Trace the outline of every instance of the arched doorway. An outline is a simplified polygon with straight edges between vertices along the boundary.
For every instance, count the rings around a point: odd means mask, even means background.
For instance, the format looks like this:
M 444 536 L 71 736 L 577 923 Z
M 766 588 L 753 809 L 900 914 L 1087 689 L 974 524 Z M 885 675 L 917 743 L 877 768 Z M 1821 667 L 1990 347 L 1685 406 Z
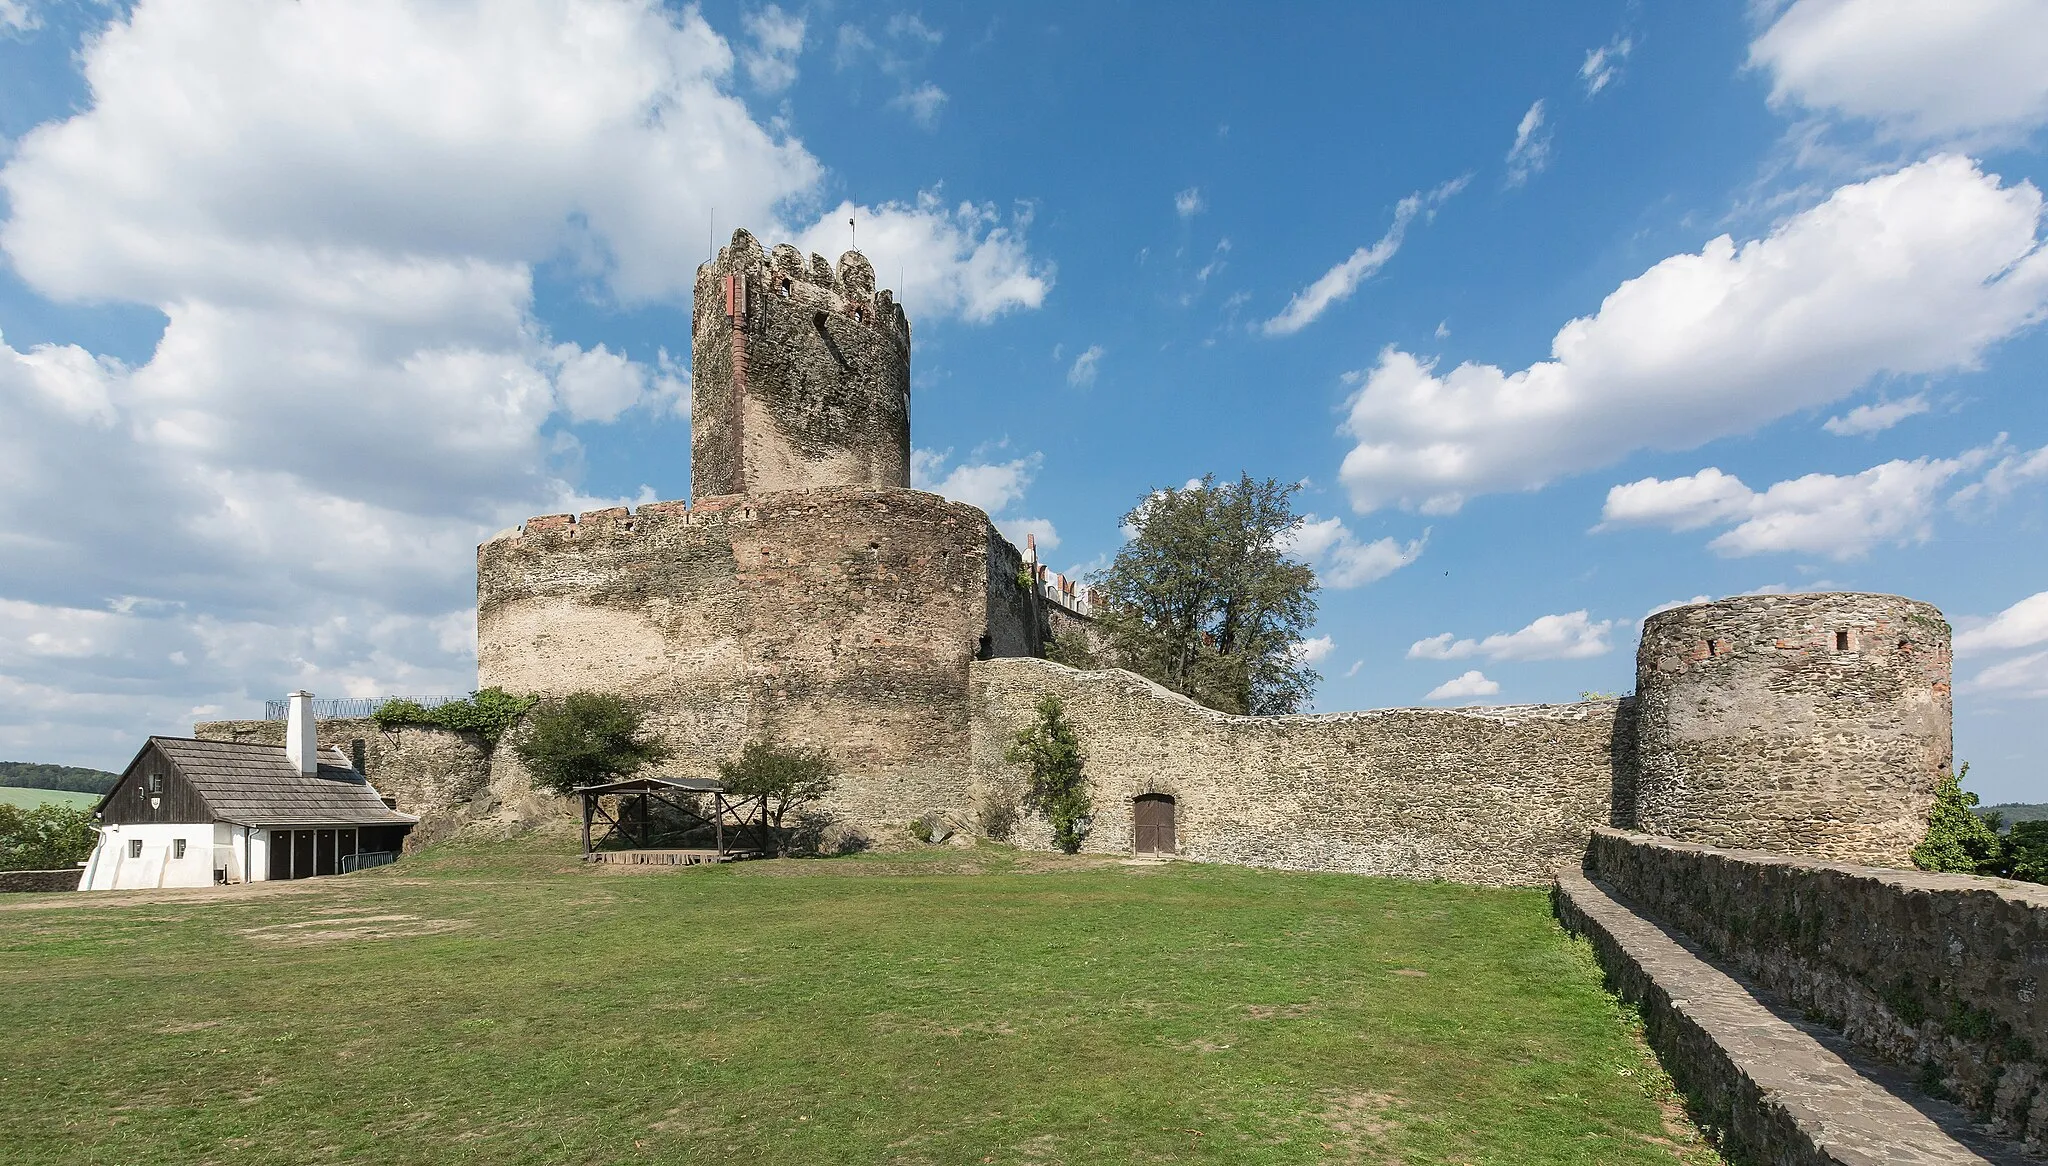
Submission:
M 1177 854 L 1176 827 L 1176 801 L 1171 795 L 1155 794 L 1140 795 L 1134 799 L 1133 808 L 1134 834 L 1134 851 L 1139 854 Z

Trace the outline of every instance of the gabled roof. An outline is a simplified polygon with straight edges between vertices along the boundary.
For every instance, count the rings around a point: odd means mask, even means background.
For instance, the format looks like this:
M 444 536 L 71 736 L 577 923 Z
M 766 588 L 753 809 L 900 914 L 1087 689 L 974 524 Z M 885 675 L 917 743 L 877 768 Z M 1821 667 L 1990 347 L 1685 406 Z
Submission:
M 415 824 L 419 818 L 391 809 L 338 748 L 320 750 L 317 774 L 301 774 L 288 760 L 283 746 L 262 744 L 153 736 L 151 740 L 205 800 L 218 820 L 255 827 L 299 827 Z

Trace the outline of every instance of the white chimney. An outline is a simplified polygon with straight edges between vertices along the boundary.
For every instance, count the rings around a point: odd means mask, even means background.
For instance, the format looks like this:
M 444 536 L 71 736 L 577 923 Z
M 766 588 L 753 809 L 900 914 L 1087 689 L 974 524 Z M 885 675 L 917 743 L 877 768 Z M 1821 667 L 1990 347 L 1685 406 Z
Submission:
M 288 712 L 285 745 L 287 759 L 300 774 L 309 775 L 316 773 L 318 766 L 318 751 L 315 724 L 311 709 L 312 694 L 302 690 L 290 693 L 287 698 Z

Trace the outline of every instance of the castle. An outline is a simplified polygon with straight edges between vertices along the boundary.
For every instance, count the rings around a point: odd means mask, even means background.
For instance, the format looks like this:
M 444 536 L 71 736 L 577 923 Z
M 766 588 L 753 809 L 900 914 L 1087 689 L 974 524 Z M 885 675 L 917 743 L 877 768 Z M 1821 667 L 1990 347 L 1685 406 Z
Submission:
M 1167 850 L 1198 859 L 1504 884 L 1541 883 L 1600 826 L 1634 827 L 1671 838 L 1899 866 L 1919 837 L 1950 750 L 1949 627 L 1933 607 L 1899 597 L 1853 594 L 1750 596 L 1658 612 L 1644 624 L 1635 697 L 1560 705 L 1403 709 L 1261 718 L 1217 714 L 1124 671 L 1079 672 L 1042 659 L 1049 639 L 1087 625 L 1085 596 L 1044 578 L 977 508 L 909 488 L 910 321 L 857 251 L 831 262 L 739 233 L 697 272 L 693 318 L 692 499 L 534 518 L 478 548 L 478 685 L 544 695 L 599 688 L 638 697 L 675 753 L 671 770 L 702 775 L 755 736 L 827 747 L 840 769 L 831 811 L 850 830 L 896 839 L 912 817 L 943 815 L 970 832 L 988 806 L 1015 799 L 1022 777 L 1003 752 L 1043 694 L 1061 695 L 1087 753 L 1096 809 L 1088 850 Z M 433 730 L 380 731 L 366 721 L 322 724 L 322 742 L 368 741 L 368 772 L 435 836 L 434 823 L 485 818 L 531 824 L 566 812 L 528 787 L 515 762 Z M 199 726 L 199 736 L 262 737 L 261 722 Z M 1047 846 L 1044 825 L 1025 822 L 1017 841 Z

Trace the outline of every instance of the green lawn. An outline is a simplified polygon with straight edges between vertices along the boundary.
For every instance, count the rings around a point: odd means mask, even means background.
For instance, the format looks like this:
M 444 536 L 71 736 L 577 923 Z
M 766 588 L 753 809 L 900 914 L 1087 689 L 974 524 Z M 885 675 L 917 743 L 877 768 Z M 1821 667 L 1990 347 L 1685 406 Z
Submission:
M 1555 929 L 1543 893 L 1191 865 L 1129 866 L 983 850 L 636 873 L 585 869 L 568 857 L 513 849 L 444 849 L 357 876 L 225 891 L 0 898 L 0 970 L 8 1038 L 0 1049 L 0 1144 L 9 1163 L 286 1162 L 417 1163 L 788 1162 L 1019 1163 L 1224 1162 L 1576 1163 L 1712 1162 L 1584 950 Z
M 89 809 L 95 805 L 103 795 L 87 793 L 0 786 L 0 804 L 16 806 L 27 810 L 46 803 L 55 803 L 80 808 Z

